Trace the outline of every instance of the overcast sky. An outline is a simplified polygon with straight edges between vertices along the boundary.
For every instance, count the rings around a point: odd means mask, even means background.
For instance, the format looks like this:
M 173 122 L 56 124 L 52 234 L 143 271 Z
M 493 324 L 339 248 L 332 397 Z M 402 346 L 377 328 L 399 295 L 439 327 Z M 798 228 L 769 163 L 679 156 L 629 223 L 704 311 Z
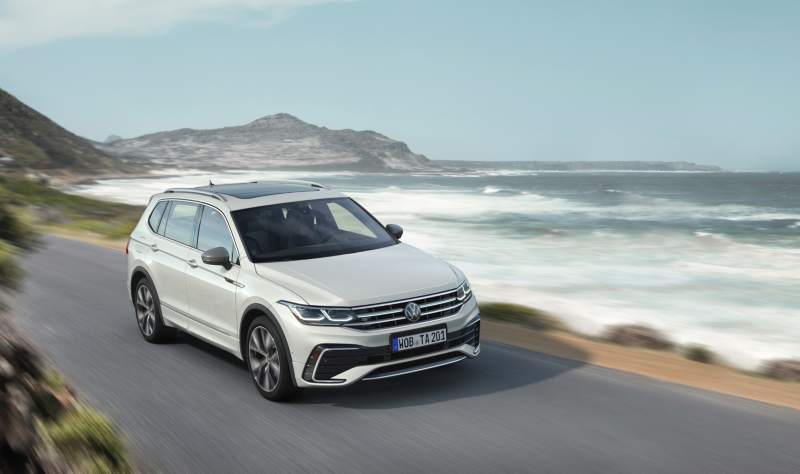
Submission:
M 100 141 L 112 133 L 128 138 L 148 133 L 183 128 L 214 128 L 241 124 L 282 111 L 319 126 L 375 131 L 408 143 L 412 150 L 434 159 L 504 160 L 683 160 L 735 169 L 800 169 L 800 3 L 796 1 L 569 1 L 363 0 L 357 1 L 289 0 L 0 0 L 0 86 L 72 132 Z

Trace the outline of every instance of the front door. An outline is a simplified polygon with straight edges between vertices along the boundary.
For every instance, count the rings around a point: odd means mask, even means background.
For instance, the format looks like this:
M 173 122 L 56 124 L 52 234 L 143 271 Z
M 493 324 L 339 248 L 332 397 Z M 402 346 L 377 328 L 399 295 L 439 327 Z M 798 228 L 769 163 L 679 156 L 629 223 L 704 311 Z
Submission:
M 233 241 L 229 227 L 223 214 L 218 210 L 209 206 L 203 206 L 196 245 L 196 249 L 190 249 L 186 271 L 186 284 L 189 301 L 190 331 L 211 341 L 236 350 L 238 333 L 235 301 L 239 271 L 237 250 Z M 228 250 L 232 264 L 230 269 L 217 265 L 207 265 L 201 261 L 201 252 L 222 246 Z

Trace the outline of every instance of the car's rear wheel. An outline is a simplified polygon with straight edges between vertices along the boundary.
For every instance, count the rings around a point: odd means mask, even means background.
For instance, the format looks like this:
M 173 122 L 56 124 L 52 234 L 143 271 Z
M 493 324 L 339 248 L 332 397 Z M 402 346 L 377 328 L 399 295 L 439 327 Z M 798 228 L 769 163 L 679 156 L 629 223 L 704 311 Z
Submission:
M 155 343 L 164 341 L 174 337 L 177 332 L 175 328 L 167 327 L 163 322 L 160 310 L 160 302 L 154 286 L 147 278 L 142 278 L 137 284 L 134 296 L 134 303 L 137 320 L 137 324 L 144 339 L 151 343 Z
M 257 389 L 262 396 L 272 401 L 284 401 L 292 399 L 301 393 L 302 389 L 295 386 L 291 378 L 290 359 L 289 352 L 283 343 L 283 339 L 279 331 L 268 317 L 260 316 L 251 323 L 247 336 L 246 359 L 252 378 Z

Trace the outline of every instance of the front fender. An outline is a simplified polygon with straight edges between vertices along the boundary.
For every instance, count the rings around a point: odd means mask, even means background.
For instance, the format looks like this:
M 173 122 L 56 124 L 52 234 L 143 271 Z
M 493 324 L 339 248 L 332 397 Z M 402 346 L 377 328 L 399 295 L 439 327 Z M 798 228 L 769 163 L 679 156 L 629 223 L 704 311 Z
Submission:
M 247 345 L 246 335 L 250 325 L 256 317 L 256 313 L 262 314 L 269 318 L 274 325 L 280 330 L 278 335 L 285 350 L 284 359 L 290 362 L 284 365 L 289 367 L 292 383 L 297 386 L 294 372 L 293 355 L 288 338 L 289 333 L 286 329 L 286 323 L 280 312 L 273 306 L 267 306 L 262 302 L 255 302 L 246 306 L 241 319 L 239 332 L 240 350 L 241 359 L 245 360 L 246 343 Z

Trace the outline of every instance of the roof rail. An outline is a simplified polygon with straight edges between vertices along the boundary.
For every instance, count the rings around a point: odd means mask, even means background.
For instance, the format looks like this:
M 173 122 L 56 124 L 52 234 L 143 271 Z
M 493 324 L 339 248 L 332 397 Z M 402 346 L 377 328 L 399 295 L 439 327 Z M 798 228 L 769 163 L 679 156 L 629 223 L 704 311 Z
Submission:
M 164 193 L 177 193 L 175 192 L 184 193 L 189 193 L 200 194 L 210 196 L 215 198 L 221 201 L 226 202 L 227 200 L 222 194 L 210 191 L 196 189 L 194 188 L 172 188 L 165 191 Z
M 252 181 L 247 184 L 287 184 L 304 185 L 318 188 L 322 189 L 331 190 L 327 186 L 314 182 L 299 180 L 265 180 L 261 181 Z

